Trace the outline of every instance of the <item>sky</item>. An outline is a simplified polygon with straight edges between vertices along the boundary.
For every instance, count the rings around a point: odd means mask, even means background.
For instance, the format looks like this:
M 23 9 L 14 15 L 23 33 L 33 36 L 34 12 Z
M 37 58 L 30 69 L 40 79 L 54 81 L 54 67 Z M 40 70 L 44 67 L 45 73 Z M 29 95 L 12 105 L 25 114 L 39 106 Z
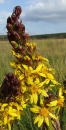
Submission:
M 20 19 L 22 19 L 22 23 L 24 24 L 26 29 L 26 33 L 28 33 L 30 35 L 46 34 L 61 33 L 66 32 L 66 0 L 0 0 L 0 35 L 7 34 L 6 24 L 7 20 L 8 17 L 11 16 L 12 13 L 15 6 L 21 6 L 22 10 L 22 14 L 20 15 Z

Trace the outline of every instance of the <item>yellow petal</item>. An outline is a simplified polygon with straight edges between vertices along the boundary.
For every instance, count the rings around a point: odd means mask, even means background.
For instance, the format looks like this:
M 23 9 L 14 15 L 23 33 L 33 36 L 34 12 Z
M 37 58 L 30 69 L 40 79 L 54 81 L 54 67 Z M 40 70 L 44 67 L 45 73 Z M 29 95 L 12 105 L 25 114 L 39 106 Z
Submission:
M 4 107 L 5 107 L 9 104 L 5 103 L 1 106 Z
M 20 75 L 19 78 L 21 81 L 24 77 L 24 75 Z
M 17 113 L 10 113 L 8 114 L 14 117 L 17 117 L 18 116 Z
M 38 122 L 40 119 L 41 118 L 39 114 L 36 118 L 35 116 L 34 124 Z
M 43 66 L 43 64 L 39 64 L 39 65 L 36 69 L 36 70 L 34 71 L 39 72 Z
M 45 79 L 44 84 L 47 84 L 51 81 L 49 79 Z
M 40 76 L 45 77 L 46 77 L 46 74 L 42 73 L 39 73 Z
M 9 109 L 8 112 L 10 116 L 12 113 L 16 112 L 16 109 L 14 109 L 10 106 L 9 105 Z
M 49 116 L 55 119 L 57 119 L 57 118 L 54 114 L 50 113 L 49 112 Z
M 11 66 L 16 67 L 16 66 L 15 62 L 9 62 Z
M 54 77 L 51 73 L 47 73 L 47 77 L 51 80 L 55 78 Z
M 36 78 L 35 83 L 37 84 L 41 83 L 40 82 L 39 78 Z
M 32 86 L 33 82 L 33 78 L 29 76 L 27 78 L 27 82 L 29 86 L 31 84 Z
M 12 124 L 8 123 L 8 130 L 11 130 L 11 125 Z
M 46 105 L 50 106 L 56 106 L 58 102 L 57 100 L 50 102 L 51 103 Z
M 12 50 L 12 54 L 16 57 L 21 58 L 21 55 L 18 53 L 14 53 L 16 52 Z
M 23 66 L 25 70 L 28 70 L 28 66 L 24 64 L 21 65 Z
M 44 120 L 44 118 L 40 118 L 40 119 L 38 123 L 38 127 L 40 127 L 42 124 Z
M 34 113 L 39 113 L 39 111 L 40 107 L 36 106 L 34 108 L 30 108 L 30 110 Z
M 44 81 L 40 83 L 39 86 L 40 87 L 42 87 L 43 86 L 45 82 Z
M 24 58 L 24 60 L 30 60 L 30 57 L 26 55 Z
M 30 102 L 32 105 L 33 101 L 33 96 L 31 94 L 30 98 Z
M 55 80 L 55 79 L 50 80 L 55 84 L 58 85 L 62 85 Z
M 48 97 L 48 95 L 46 91 L 44 90 L 40 90 L 40 89 L 37 91 L 45 97 Z
M 46 58 L 42 57 L 45 61 L 49 62 L 50 61 Z
M 49 121 L 48 117 L 44 119 L 46 120 L 45 121 L 48 126 L 49 126 Z
M 30 67 L 29 65 L 29 69 L 32 73 L 33 69 L 31 66 Z
M 5 116 L 4 119 L 4 125 L 8 123 L 7 118 L 7 116 Z
M 62 96 L 62 88 L 60 88 L 59 91 L 59 96 Z
M 36 93 L 34 94 L 33 95 L 33 100 L 36 105 L 38 100 L 38 95 Z

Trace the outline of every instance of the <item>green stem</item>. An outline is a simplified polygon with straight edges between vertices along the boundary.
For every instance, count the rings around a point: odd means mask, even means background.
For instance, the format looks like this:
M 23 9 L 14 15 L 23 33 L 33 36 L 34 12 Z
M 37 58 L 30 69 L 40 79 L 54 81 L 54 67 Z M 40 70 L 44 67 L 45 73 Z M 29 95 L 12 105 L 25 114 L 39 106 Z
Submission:
M 46 123 L 43 123 L 42 130 L 48 130 L 48 125 L 47 127 Z

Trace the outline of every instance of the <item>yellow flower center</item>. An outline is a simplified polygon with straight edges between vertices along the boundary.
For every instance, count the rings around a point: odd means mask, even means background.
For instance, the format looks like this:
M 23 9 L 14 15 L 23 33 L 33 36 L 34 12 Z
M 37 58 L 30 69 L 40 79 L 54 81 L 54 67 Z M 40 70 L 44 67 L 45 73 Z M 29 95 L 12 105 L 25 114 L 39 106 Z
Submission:
M 39 112 L 40 115 L 44 117 L 47 117 L 49 115 L 49 111 L 45 108 L 41 108 Z
M 30 88 L 30 89 L 32 93 L 37 93 L 38 91 L 38 86 L 35 85 Z

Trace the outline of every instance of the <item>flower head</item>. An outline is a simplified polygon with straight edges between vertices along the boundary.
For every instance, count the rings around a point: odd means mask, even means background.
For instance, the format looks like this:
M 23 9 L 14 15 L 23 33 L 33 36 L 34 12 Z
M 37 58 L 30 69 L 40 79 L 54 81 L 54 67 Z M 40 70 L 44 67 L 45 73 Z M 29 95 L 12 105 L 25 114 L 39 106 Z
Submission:
M 38 127 L 40 127 L 43 123 L 44 121 L 49 127 L 49 121 L 51 118 L 56 119 L 56 116 L 52 113 L 51 112 L 48 108 L 45 107 L 41 108 L 43 107 L 33 106 L 35 107 L 29 109 L 32 111 L 32 112 L 37 114 L 36 118 L 35 116 L 34 124 L 37 123 L 38 123 Z
M 38 96 L 43 95 L 41 96 L 48 97 L 48 95 L 46 91 L 47 90 L 44 90 L 43 86 L 43 82 L 40 82 L 39 78 L 36 78 L 36 79 L 31 85 L 29 88 L 31 94 L 30 95 L 30 102 L 33 103 L 37 104 L 38 100 Z
M 21 117 L 20 116 L 22 109 L 23 108 L 19 105 L 18 104 L 18 103 L 13 102 L 11 103 L 2 103 L 4 104 L 0 103 L 0 123 L 1 121 L 0 126 L 2 126 L 3 124 L 4 127 L 8 125 L 8 129 L 11 130 L 11 122 L 15 119 L 19 119 L 19 121 Z
M 49 104 L 47 104 L 47 106 L 52 107 L 53 110 L 53 106 L 55 109 L 58 109 L 58 112 L 59 112 L 59 111 L 61 107 L 64 107 L 64 100 L 65 100 L 63 95 L 62 95 L 63 94 L 62 88 L 59 88 L 59 93 L 58 93 L 58 97 L 56 97 L 56 99 L 50 102 Z M 58 113 L 57 114 L 58 114 Z

